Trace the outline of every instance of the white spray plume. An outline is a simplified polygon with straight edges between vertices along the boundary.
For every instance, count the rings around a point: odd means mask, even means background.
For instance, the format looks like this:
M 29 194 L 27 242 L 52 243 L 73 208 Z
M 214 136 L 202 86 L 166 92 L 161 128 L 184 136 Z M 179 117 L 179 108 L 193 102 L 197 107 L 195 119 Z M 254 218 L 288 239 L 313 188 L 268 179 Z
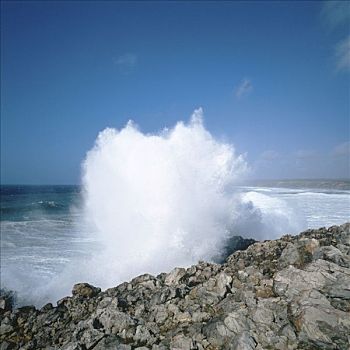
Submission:
M 106 129 L 100 133 L 93 148 L 88 153 L 83 166 L 84 212 L 88 226 L 84 220 L 76 222 L 82 237 L 75 237 L 81 244 L 82 254 L 86 240 L 95 246 L 88 259 L 79 254 L 69 262 L 64 270 L 48 280 L 41 275 L 35 276 L 34 272 L 17 274 L 9 270 L 1 276 L 6 285 L 18 291 L 22 299 L 40 306 L 49 301 L 53 302 L 70 293 L 72 285 L 78 282 L 89 282 L 103 288 L 113 287 L 142 273 L 155 274 L 171 270 L 174 266 L 187 266 L 202 260 L 214 260 L 225 254 L 229 238 L 236 235 L 259 239 L 272 239 L 284 233 L 297 233 L 302 227 L 296 217 L 295 212 L 281 199 L 254 191 L 240 191 L 235 184 L 247 172 L 247 164 L 243 156 L 236 154 L 233 146 L 216 140 L 204 127 L 201 108 L 194 112 L 189 123 L 178 122 L 173 129 L 166 129 L 157 134 L 142 134 L 131 121 L 122 130 Z M 90 232 L 87 237 L 83 232 Z
M 93 280 L 103 286 L 127 279 L 141 273 L 157 273 L 168 270 L 176 266 L 187 266 L 202 260 L 211 260 L 220 255 L 229 237 L 235 234 L 254 234 L 250 231 L 245 233 L 245 228 L 254 216 L 255 228 L 263 236 L 268 232 L 273 235 L 274 229 L 264 227 L 261 210 L 254 207 L 251 201 L 234 193 L 234 182 L 247 171 L 247 163 L 242 155 L 236 155 L 233 145 L 217 141 L 204 127 L 201 108 L 194 111 L 189 123 L 178 122 L 175 127 L 157 134 L 142 134 L 131 121 L 120 131 L 108 128 L 100 133 L 94 147 L 87 155 L 84 165 L 83 181 L 87 216 L 96 226 L 98 234 L 105 246 L 105 251 L 99 255 L 99 261 L 94 264 L 103 265 L 104 276 L 99 272 Z
M 119 275 L 131 277 L 130 272 L 160 271 L 179 265 L 187 265 L 202 259 L 210 259 L 220 251 L 232 223 L 232 198 L 230 188 L 236 178 L 246 170 L 246 162 L 242 156 L 236 156 L 233 146 L 217 142 L 203 126 L 202 110 L 198 109 L 194 113 L 189 124 L 179 123 L 172 129 L 153 135 L 142 134 L 130 121 L 122 131 L 107 129 L 101 132 L 93 149 L 88 153 L 84 166 L 84 174 L 83 181 L 87 214 L 93 221 L 107 248 L 110 261 Z

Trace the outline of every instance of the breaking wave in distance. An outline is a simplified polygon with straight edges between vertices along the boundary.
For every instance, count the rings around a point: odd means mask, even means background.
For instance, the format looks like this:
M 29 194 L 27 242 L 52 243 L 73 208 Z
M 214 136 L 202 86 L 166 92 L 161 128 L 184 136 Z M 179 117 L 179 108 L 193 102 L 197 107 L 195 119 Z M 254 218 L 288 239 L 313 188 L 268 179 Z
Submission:
M 215 139 L 203 125 L 202 109 L 197 109 L 193 114 L 189 123 L 178 122 L 172 129 L 166 129 L 156 134 L 144 134 L 131 121 L 121 130 L 108 128 L 100 133 L 93 148 L 88 153 L 83 166 L 83 185 L 86 218 L 95 226 L 97 236 L 104 247 L 91 261 L 92 268 L 88 268 L 90 276 L 89 280 L 103 287 L 108 287 L 142 273 L 157 273 L 168 270 L 176 266 L 187 266 L 202 260 L 214 260 L 220 257 L 229 238 L 236 235 L 261 239 L 271 239 L 283 233 L 296 233 L 302 227 L 293 209 L 288 207 L 282 200 L 270 198 L 263 194 L 253 192 L 241 193 L 235 188 L 235 182 L 245 176 L 248 166 L 244 156 L 236 154 L 234 146 Z

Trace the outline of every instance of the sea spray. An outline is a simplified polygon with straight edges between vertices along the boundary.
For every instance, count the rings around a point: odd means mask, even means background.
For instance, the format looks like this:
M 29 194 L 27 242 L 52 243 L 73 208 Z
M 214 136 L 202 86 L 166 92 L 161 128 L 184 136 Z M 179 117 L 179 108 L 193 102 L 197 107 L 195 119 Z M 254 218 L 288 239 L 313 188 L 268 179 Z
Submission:
M 1 221 L 2 238 L 1 242 L 2 256 L 1 286 L 16 291 L 19 305 L 33 304 L 41 306 L 70 294 L 73 283 L 88 282 L 105 289 L 144 273 L 157 274 L 177 266 L 188 266 L 201 260 L 220 261 L 230 251 L 229 246 L 233 236 L 241 235 L 247 238 L 271 239 L 285 233 L 296 233 L 307 227 L 305 223 L 300 226 L 298 216 L 293 208 L 282 199 L 256 188 L 250 190 L 235 185 L 246 175 L 248 167 L 245 156 L 236 154 L 233 146 L 215 139 L 203 126 L 202 110 L 196 110 L 189 123 L 178 122 L 173 128 L 153 134 L 143 134 L 131 121 L 121 130 L 107 129 L 100 133 L 93 148 L 89 151 L 83 164 L 83 205 L 76 203 L 68 213 L 58 206 L 49 205 L 42 208 L 42 203 L 62 203 L 52 193 L 45 195 L 40 194 L 33 203 L 41 202 L 31 213 L 33 220 Z M 22 208 L 24 200 L 22 195 L 18 203 Z
M 195 111 L 188 125 L 180 122 L 172 129 L 163 131 L 158 134 L 145 135 L 130 121 L 123 130 L 107 129 L 100 133 L 93 149 L 88 153 L 84 166 L 83 181 L 87 216 L 93 221 L 102 240 L 105 244 L 109 267 L 115 268 L 115 274 L 124 278 L 131 278 L 135 273 L 148 272 L 158 272 L 179 265 L 187 265 L 202 259 L 211 259 L 220 252 L 234 219 L 232 190 L 235 179 L 246 171 L 247 166 L 243 156 L 236 156 L 233 146 L 216 141 L 208 131 L 204 128 L 201 109 Z
M 95 257 L 94 266 L 100 266 L 91 280 L 103 287 L 125 280 L 142 273 L 157 273 L 168 270 L 176 266 L 187 266 L 201 260 L 214 260 L 220 257 L 229 238 L 235 235 L 243 235 L 258 238 L 269 238 L 281 232 L 296 232 L 298 228 L 290 220 L 291 211 L 283 212 L 284 204 L 265 200 L 267 207 L 263 208 L 262 195 L 247 194 L 241 195 L 235 188 L 235 182 L 244 176 L 248 168 L 244 155 L 237 155 L 233 145 L 218 141 L 204 128 L 202 110 L 198 109 L 193 114 L 189 123 L 178 122 L 172 129 L 166 129 L 157 134 L 143 134 L 131 121 L 122 130 L 106 129 L 100 133 L 92 150 L 88 152 L 83 168 L 83 180 L 86 216 L 95 226 L 99 237 L 105 248 Z M 259 203 L 256 207 L 253 201 L 257 198 Z

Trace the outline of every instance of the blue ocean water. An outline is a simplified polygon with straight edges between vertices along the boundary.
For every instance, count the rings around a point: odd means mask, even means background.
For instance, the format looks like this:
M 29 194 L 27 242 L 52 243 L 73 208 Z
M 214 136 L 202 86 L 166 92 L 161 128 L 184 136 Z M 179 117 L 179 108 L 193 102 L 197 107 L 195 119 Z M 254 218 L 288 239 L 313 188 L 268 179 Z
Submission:
M 58 288 L 61 283 L 59 278 L 68 266 L 70 266 L 68 285 L 81 281 L 85 277 L 79 274 L 80 268 L 99 248 L 99 242 L 92 229 L 85 221 L 81 191 L 80 186 L 1 186 L 1 287 L 17 291 L 19 304 L 33 303 L 39 305 L 47 301 L 53 301 L 66 294 L 68 287 Z M 303 229 L 340 224 L 350 220 L 350 189 L 348 181 L 340 188 L 331 184 L 322 188 L 316 188 L 308 183 L 303 186 L 289 183 L 283 187 L 275 187 L 270 183 L 266 186 L 237 186 L 237 192 L 241 193 L 246 200 L 252 201 L 265 217 L 267 225 L 273 211 L 276 219 L 276 214 L 288 207 L 293 207 L 293 212 L 302 217 Z M 53 284 L 50 292 L 45 289 L 48 284 Z M 271 225 L 276 225 L 276 221 L 271 221 Z M 285 208 L 280 204 L 285 203 Z
M 71 206 L 79 197 L 80 186 L 32 186 L 28 185 L 24 186 L 14 185 L 3 185 L 1 188 L 1 221 L 24 221 L 36 219 L 44 214 L 46 218 L 53 218 L 58 217 L 60 218 L 63 213 L 68 213 Z
M 49 282 L 63 271 L 65 267 L 73 261 L 78 261 L 88 257 L 94 245 L 91 239 L 91 235 L 87 237 L 88 229 L 82 218 L 80 186 L 22 186 L 12 185 L 10 186 L 1 186 L 1 206 L 0 210 L 1 216 L 1 288 L 14 290 L 19 292 L 19 303 L 33 302 L 32 303 L 40 302 L 32 297 L 34 288 L 39 288 Z

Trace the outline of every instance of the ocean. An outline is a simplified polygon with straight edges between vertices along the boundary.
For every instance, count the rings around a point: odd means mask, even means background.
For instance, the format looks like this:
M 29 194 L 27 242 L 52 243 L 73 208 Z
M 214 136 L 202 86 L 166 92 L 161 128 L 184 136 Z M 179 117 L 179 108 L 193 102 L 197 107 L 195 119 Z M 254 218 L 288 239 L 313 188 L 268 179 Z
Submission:
M 80 260 L 86 258 L 91 251 L 92 244 L 91 239 L 87 237 L 87 227 L 84 227 L 82 218 L 80 186 L 25 186 L 11 185 L 7 186 L 1 185 L 1 288 L 18 292 L 18 304 L 32 303 L 37 304 L 41 302 L 41 294 L 40 290 L 57 276 L 74 260 Z
M 87 282 L 98 283 L 98 278 L 94 281 L 94 276 L 101 274 L 105 269 L 97 268 L 94 275 L 90 274 L 82 266 L 88 266 L 104 248 L 96 228 L 89 224 L 84 209 L 83 195 L 79 186 L 1 186 L 1 288 L 17 291 L 18 304 L 31 304 L 41 305 L 45 302 L 56 300 L 69 292 L 72 284 L 90 279 Z M 342 224 L 350 219 L 350 181 L 333 181 L 323 182 L 318 181 L 276 182 L 258 183 L 242 186 L 236 186 L 235 192 L 244 199 L 244 203 L 254 203 L 254 208 L 259 211 L 259 220 L 264 221 L 264 230 L 275 232 L 272 237 L 265 236 L 259 237 L 259 232 L 252 232 L 263 227 L 258 225 L 249 226 L 246 222 L 236 225 L 237 233 L 256 238 L 272 238 L 287 233 L 297 233 L 297 230 Z M 281 230 L 287 227 L 280 218 L 287 215 L 289 220 L 296 220 L 299 224 L 288 232 L 275 230 L 281 221 Z M 111 286 L 122 280 L 111 273 L 103 287 Z M 142 273 L 142 265 L 139 270 L 132 271 L 123 278 L 131 278 L 133 273 Z M 93 266 L 104 263 L 95 260 Z M 124 235 L 132 235 L 132 232 L 125 232 Z M 286 213 L 287 208 L 292 208 L 290 212 Z M 112 254 L 108 259 L 113 260 Z

